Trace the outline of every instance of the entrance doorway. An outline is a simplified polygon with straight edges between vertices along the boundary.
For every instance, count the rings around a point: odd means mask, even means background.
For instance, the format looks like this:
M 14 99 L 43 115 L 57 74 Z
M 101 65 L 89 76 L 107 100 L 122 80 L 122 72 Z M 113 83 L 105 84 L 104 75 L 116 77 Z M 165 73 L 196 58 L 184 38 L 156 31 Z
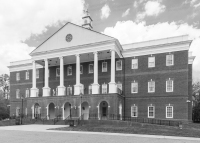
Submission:
M 64 107 L 63 111 L 64 110 L 63 114 L 64 112 L 64 119 L 71 117 L 71 105 L 68 101 L 67 103 L 65 103 Z
M 41 117 L 41 113 L 40 109 L 42 108 L 40 106 L 37 102 L 34 106 L 34 118 L 37 119 Z
M 49 113 L 48 116 L 49 114 L 49 119 L 54 119 L 55 117 L 55 107 L 54 103 L 50 103 L 48 109 L 49 107 Z
M 102 101 L 100 104 L 100 119 L 107 119 L 108 115 L 108 103 L 106 101 Z
M 81 106 L 81 113 L 83 116 L 83 120 L 88 120 L 89 116 L 89 106 L 88 102 L 83 102 Z

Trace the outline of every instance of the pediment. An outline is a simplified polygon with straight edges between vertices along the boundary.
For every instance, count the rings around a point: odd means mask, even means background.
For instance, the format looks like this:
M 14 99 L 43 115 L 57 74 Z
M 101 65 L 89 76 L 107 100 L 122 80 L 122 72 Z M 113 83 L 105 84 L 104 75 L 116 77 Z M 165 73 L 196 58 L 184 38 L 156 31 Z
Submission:
M 69 22 L 61 28 L 55 33 L 45 41 L 33 51 L 32 51 L 30 55 L 33 55 L 37 53 L 44 53 L 48 51 L 53 51 L 65 48 L 75 47 L 81 45 L 93 44 L 95 43 L 112 40 L 115 39 L 115 38 L 99 33 L 92 30 L 87 29 L 77 25 L 73 24 Z

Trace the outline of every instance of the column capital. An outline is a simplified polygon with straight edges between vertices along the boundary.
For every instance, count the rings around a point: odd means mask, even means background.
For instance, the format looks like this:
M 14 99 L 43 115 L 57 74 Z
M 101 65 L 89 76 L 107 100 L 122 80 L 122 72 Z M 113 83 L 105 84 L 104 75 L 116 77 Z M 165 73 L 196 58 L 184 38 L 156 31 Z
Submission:
M 112 51 L 116 52 L 116 50 L 114 49 L 110 49 L 111 53 Z
M 63 59 L 65 57 L 62 56 L 60 57 L 59 58 L 59 59 Z
M 75 54 L 76 57 L 80 57 L 80 54 Z
M 93 52 L 93 54 L 98 54 L 98 51 L 94 51 L 96 52 Z
M 37 61 L 33 60 L 32 63 L 35 63 Z
M 44 61 L 48 61 L 47 57 L 46 59 L 45 57 Z

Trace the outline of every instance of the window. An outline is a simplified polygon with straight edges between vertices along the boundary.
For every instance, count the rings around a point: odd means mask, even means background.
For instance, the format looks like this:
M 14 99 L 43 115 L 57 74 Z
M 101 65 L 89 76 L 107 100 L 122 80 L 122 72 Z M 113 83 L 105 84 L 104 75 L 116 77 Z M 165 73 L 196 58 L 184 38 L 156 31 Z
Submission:
M 170 66 L 174 65 L 174 55 L 172 54 L 168 54 L 170 55 L 166 55 L 166 66 Z
M 16 89 L 16 98 L 19 99 L 20 97 L 20 90 L 18 89 Z
M 132 59 L 132 69 L 138 69 L 138 59 Z
M 72 95 L 72 87 L 70 86 L 68 87 L 67 88 L 67 95 Z
M 16 73 L 16 80 L 19 81 L 20 79 L 20 73 Z
M 56 77 L 59 77 L 60 75 L 60 68 L 56 68 Z
M 120 60 L 118 61 L 116 61 L 116 70 L 119 71 L 117 70 L 122 70 L 122 61 Z
M 134 105 L 135 106 L 131 106 L 131 117 L 138 117 L 138 107 Z
M 67 73 L 68 75 L 72 75 L 72 66 L 69 66 L 67 69 Z
M 155 57 L 149 57 L 148 60 L 148 67 L 155 67 Z
M 155 116 L 155 107 L 153 106 L 148 106 L 148 118 L 154 118 Z
M 118 89 L 117 93 L 119 94 L 122 94 L 122 83 L 118 82 L 117 85 L 117 91 Z
M 83 65 L 80 65 L 80 74 L 83 74 Z
M 20 116 L 20 108 L 18 106 L 16 109 L 16 115 L 17 117 Z
M 89 64 L 89 73 L 93 73 L 94 66 L 92 65 L 94 64 Z
M 92 85 L 89 85 L 88 92 L 88 94 L 92 94 Z
M 84 85 L 82 83 L 80 86 L 80 93 L 83 94 L 84 94 Z
M 171 80 L 170 77 L 167 81 L 166 79 L 166 92 L 173 92 L 173 80 Z
M 28 80 L 29 80 L 29 71 L 26 71 L 25 76 L 26 76 L 25 79 Z
M 36 69 L 36 78 L 39 78 L 39 69 Z
M 102 72 L 107 72 L 107 62 L 102 62 Z
M 26 97 L 25 95 L 26 98 L 29 97 L 29 89 L 26 89 L 25 93 Z
M 107 94 L 107 84 L 103 83 L 105 84 L 102 84 L 102 94 Z
M 152 81 L 152 78 L 151 81 L 148 82 L 148 91 L 149 93 L 154 92 L 155 92 L 155 81 Z
M 36 93 L 36 97 L 39 97 L 39 89 L 37 89 Z
M 131 83 L 131 93 L 138 93 L 138 82 L 133 81 L 135 82 Z
M 166 105 L 166 118 L 173 118 L 173 106 L 171 106 L 170 103 L 167 107 Z

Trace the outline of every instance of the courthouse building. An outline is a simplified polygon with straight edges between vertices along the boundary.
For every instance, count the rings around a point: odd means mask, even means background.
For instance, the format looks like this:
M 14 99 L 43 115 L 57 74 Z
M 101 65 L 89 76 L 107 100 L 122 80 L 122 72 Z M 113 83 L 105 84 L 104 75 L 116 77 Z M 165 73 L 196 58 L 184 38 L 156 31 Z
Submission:
M 186 35 L 182 36 L 168 38 L 122 45 L 117 39 L 92 30 L 92 18 L 87 14 L 83 19 L 85 23 L 81 26 L 69 22 L 65 25 L 30 53 L 31 59 L 20 61 L 11 62 L 9 67 L 10 73 L 10 114 L 18 116 L 22 113 L 26 115 L 30 115 L 33 118 L 40 116 L 44 118 L 51 119 L 59 116 L 65 119 L 70 116 L 73 117 L 79 117 L 82 115 L 84 119 L 88 119 L 89 115 L 97 115 L 99 119 L 107 119 L 110 115 L 126 116 L 130 117 L 166 119 L 175 120 L 191 120 L 192 72 L 192 65 L 194 58 L 189 51 L 191 42 Z

